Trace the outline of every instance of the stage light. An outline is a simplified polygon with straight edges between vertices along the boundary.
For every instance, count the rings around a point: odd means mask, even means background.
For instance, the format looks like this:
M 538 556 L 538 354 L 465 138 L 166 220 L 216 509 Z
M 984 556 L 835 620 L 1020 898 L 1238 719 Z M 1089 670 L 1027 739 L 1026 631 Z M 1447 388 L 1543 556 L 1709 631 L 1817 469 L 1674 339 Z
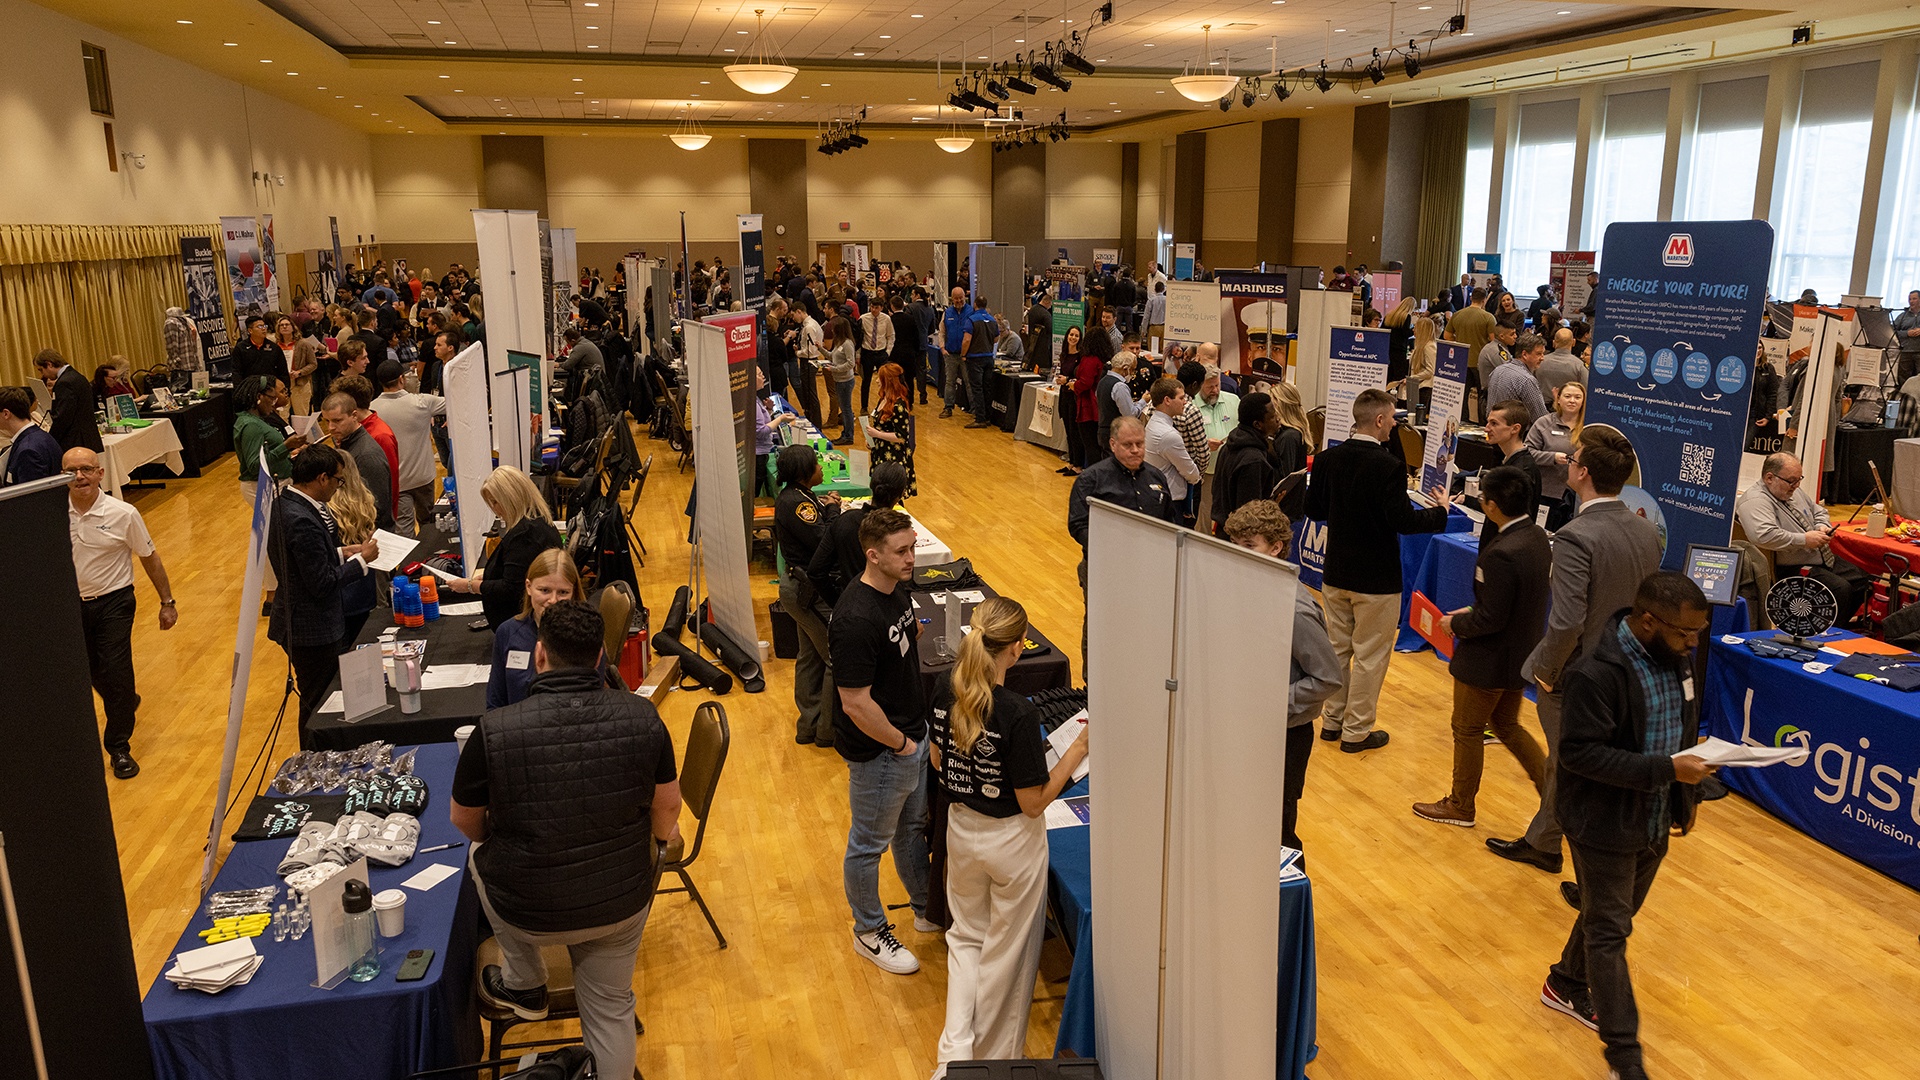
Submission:
M 1331 91 L 1333 84 L 1327 73 L 1324 60 L 1318 73 L 1311 82 L 1324 94 Z
M 1033 65 L 1031 70 L 1034 78 L 1053 87 L 1062 91 L 1070 91 L 1073 82 L 1059 74 L 1050 62 L 1041 62 Z
M 957 92 L 949 94 L 947 100 L 949 104 L 956 108 L 969 112 L 973 111 L 975 106 L 960 93 Z
M 1084 75 L 1093 73 L 1097 70 L 1094 65 L 1077 52 L 1064 47 L 1059 56 L 1060 65 Z
M 1012 91 L 1026 95 L 1033 95 L 1039 92 L 1037 86 L 1020 75 L 1017 71 L 1005 79 L 1006 85 Z
M 1273 89 L 1273 95 L 1276 101 L 1283 102 L 1287 100 L 1292 94 L 1292 90 L 1283 82 L 1276 82 Z
M 1258 95 L 1259 84 L 1257 80 L 1250 78 L 1243 83 L 1241 99 L 1243 107 L 1249 108 L 1253 107 Z
M 1402 67 L 1407 79 L 1416 79 L 1422 69 L 1422 64 L 1416 49 L 1416 43 L 1410 39 L 1407 52 L 1402 56 Z
M 852 147 L 856 148 L 863 147 L 869 144 L 870 140 L 856 132 L 846 137 L 846 141 L 850 143 Z
M 1377 48 L 1374 48 L 1372 60 L 1364 70 L 1366 75 L 1374 85 L 1380 84 L 1385 78 L 1384 63 L 1380 56 Z
M 1007 88 L 998 81 L 993 79 L 987 79 L 984 84 L 986 92 L 1003 101 L 1010 97 L 1010 93 Z
M 1450 17 L 1446 25 L 1449 34 L 1456 34 L 1464 31 L 1467 25 L 1467 16 L 1462 12 Z

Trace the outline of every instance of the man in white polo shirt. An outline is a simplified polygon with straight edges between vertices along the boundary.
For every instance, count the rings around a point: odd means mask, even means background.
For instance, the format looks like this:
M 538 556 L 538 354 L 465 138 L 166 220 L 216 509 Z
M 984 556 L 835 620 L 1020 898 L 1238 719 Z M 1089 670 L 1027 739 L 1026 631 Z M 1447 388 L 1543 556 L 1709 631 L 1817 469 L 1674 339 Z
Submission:
M 177 610 L 166 571 L 137 510 L 99 488 L 104 471 L 92 449 L 76 448 L 67 451 L 62 460 L 63 469 L 75 476 L 70 488 L 70 529 L 92 685 L 101 698 L 108 717 L 102 739 L 116 777 L 125 780 L 138 775 L 139 767 L 129 750 L 140 698 L 136 690 L 131 638 L 136 611 L 132 561 L 137 556 L 161 601 L 159 624 L 163 631 L 175 626 Z

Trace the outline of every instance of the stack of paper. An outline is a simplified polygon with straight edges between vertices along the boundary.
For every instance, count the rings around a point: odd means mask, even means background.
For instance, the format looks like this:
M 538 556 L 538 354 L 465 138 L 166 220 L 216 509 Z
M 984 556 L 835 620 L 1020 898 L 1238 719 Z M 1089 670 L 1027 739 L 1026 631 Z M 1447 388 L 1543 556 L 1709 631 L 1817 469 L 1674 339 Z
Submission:
M 182 988 L 198 989 L 208 993 L 217 993 L 232 986 L 242 985 L 249 981 L 265 959 L 256 952 L 252 938 L 245 937 L 176 954 L 175 965 L 164 974 L 166 978 Z
M 1087 710 L 1083 709 L 1062 723 L 1047 738 L 1046 760 L 1049 770 L 1057 763 L 1084 729 L 1088 718 Z M 1072 779 L 1075 784 L 1089 775 L 1091 758 L 1089 749 L 1088 755 L 1083 758 L 1075 770 Z
M 456 617 L 478 615 L 482 613 L 483 605 L 481 601 L 476 601 L 457 603 L 449 603 L 442 601 L 439 606 L 439 611 L 442 617 L 452 616 Z
M 1696 745 L 1681 751 L 1674 756 L 1696 757 L 1714 766 L 1761 767 L 1785 762 L 1798 765 L 1806 759 L 1809 750 L 1799 746 L 1771 747 L 1736 744 L 1713 736 Z
M 421 690 L 431 690 L 462 687 L 486 682 L 492 669 L 489 664 L 442 664 L 429 667 L 421 675 Z
M 1300 863 L 1302 855 L 1301 851 L 1283 846 L 1279 882 L 1283 885 L 1291 881 L 1302 880 L 1306 879 L 1306 873 Z
M 1060 799 L 1048 804 L 1044 813 L 1044 818 L 1047 829 L 1084 827 L 1090 824 L 1090 796 L 1076 796 L 1070 798 Z

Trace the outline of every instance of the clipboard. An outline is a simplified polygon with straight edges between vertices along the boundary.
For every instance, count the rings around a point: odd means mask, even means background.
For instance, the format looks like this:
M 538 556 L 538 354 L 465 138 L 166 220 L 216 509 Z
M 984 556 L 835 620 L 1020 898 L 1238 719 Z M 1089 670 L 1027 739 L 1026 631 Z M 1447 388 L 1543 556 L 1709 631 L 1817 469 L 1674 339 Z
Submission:
M 1282 478 L 1276 485 L 1271 496 L 1272 500 L 1277 503 L 1283 500 L 1306 480 L 1310 469 L 1301 469 Z
M 1441 620 L 1445 613 L 1420 591 L 1416 590 L 1410 596 L 1408 615 L 1409 624 L 1421 637 L 1429 642 L 1440 657 L 1450 661 L 1454 651 L 1455 637 L 1441 631 Z

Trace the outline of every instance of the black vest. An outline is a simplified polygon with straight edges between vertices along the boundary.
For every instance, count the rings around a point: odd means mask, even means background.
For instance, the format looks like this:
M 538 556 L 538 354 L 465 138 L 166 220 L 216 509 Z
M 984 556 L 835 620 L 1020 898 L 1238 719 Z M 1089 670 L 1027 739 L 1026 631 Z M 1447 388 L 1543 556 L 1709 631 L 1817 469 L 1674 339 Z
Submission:
M 511 925 L 530 932 L 566 932 L 617 923 L 638 913 L 650 900 L 654 849 L 650 812 L 658 759 L 673 752 L 670 739 L 653 706 L 639 697 L 604 690 L 596 672 L 568 668 L 536 675 L 524 701 L 487 713 L 480 722 L 487 758 L 490 835 L 473 856 L 493 907 Z

